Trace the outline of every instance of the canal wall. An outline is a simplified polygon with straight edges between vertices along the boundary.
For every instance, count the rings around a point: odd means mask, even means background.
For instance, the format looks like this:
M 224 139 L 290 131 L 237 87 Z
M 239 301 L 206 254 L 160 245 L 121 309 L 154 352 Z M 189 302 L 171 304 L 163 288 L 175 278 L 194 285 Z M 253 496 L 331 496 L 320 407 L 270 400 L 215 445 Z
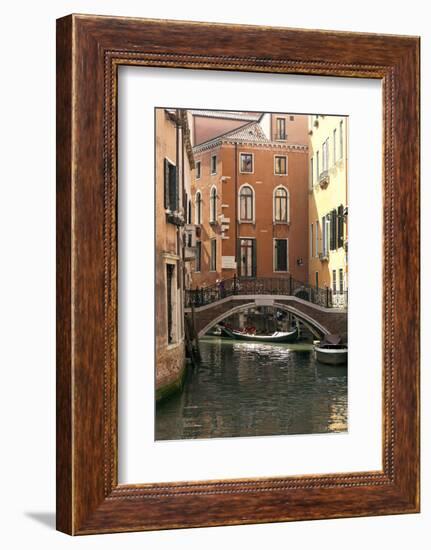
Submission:
M 182 388 L 186 370 L 185 345 L 183 341 L 173 346 L 170 346 L 158 351 L 157 357 L 156 380 L 156 401 L 159 401 L 169 396 Z

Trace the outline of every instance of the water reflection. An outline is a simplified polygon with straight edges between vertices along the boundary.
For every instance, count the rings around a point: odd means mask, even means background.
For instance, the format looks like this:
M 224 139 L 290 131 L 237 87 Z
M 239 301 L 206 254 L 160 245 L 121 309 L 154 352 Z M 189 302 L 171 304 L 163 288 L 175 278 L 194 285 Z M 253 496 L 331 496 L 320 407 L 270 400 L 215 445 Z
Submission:
M 324 366 L 316 362 L 312 351 L 304 345 L 235 342 L 227 339 L 205 338 L 201 340 L 202 364 L 188 373 L 183 392 L 158 405 L 156 413 L 156 440 L 321 433 L 347 431 L 347 368 Z

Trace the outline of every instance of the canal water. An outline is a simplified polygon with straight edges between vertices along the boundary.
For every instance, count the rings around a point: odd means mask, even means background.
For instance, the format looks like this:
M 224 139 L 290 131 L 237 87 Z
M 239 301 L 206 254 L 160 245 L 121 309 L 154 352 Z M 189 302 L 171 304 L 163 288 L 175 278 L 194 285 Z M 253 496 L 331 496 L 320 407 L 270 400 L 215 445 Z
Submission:
M 202 360 L 200 366 L 189 369 L 183 391 L 156 406 L 156 440 L 192 439 L 250 436 L 258 436 L 339 432 L 347 431 L 347 368 L 326 366 L 317 362 L 309 344 L 274 344 L 241 342 L 224 338 L 206 337 L 200 340 Z

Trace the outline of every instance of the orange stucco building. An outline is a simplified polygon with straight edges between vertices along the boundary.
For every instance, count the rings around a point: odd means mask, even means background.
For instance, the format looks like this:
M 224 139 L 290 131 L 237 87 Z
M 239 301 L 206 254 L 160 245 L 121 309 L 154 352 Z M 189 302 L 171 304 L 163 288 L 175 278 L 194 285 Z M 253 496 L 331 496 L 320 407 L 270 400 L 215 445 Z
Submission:
M 194 155 L 196 168 L 192 180 L 192 218 L 197 227 L 196 257 L 192 279 L 193 288 L 209 286 L 223 279 L 264 277 L 279 278 L 290 276 L 305 283 L 308 275 L 308 117 L 301 115 L 208 111 L 205 116 L 200 112 L 192 112 L 193 118 Z

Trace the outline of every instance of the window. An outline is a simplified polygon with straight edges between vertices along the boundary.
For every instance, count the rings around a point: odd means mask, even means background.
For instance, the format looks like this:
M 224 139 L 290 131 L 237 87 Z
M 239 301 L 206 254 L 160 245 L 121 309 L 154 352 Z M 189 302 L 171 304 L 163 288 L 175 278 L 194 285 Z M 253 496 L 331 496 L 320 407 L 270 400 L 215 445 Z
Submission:
M 284 118 L 277 118 L 276 121 L 276 130 L 277 128 L 276 139 L 279 140 L 286 140 L 286 119 Z
M 319 170 L 319 151 L 316 151 L 316 180 L 318 180 L 320 175 Z
M 196 164 L 196 179 L 200 179 L 201 177 L 201 161 L 197 161 Z
M 313 164 L 313 158 L 311 158 L 310 161 L 310 190 L 312 190 L 314 181 Z
M 342 294 L 344 293 L 344 275 L 343 270 L 341 267 L 339 270 L 339 293 Z
M 195 221 L 198 225 L 202 223 L 202 198 L 201 193 L 199 190 L 196 194 L 195 205 L 196 209 L 195 210 Z
M 256 277 L 256 243 L 255 239 L 239 239 L 238 244 L 238 253 L 239 259 L 240 277 Z
M 201 270 L 201 241 L 196 241 L 196 249 L 195 266 L 195 270 L 196 272 L 200 272 Z
M 313 228 L 313 224 L 311 224 L 310 227 L 310 256 L 312 259 L 313 255 L 313 247 L 314 237 Z
M 337 240 L 336 247 L 339 248 L 343 247 L 344 243 L 344 209 L 343 205 L 340 205 L 337 210 L 337 234 L 336 236 Z
M 285 156 L 276 156 L 274 157 L 275 165 L 275 174 L 278 175 L 287 175 L 287 157 Z
M 339 158 L 342 159 L 343 157 L 344 152 L 343 150 L 344 146 L 343 139 L 343 122 L 341 119 L 339 129 Z
M 288 192 L 284 187 L 279 187 L 275 189 L 274 196 L 274 220 L 277 222 L 282 222 L 287 223 L 289 220 L 289 215 Z
M 336 153 L 337 149 L 337 131 L 336 127 L 333 131 L 333 164 L 334 166 L 337 161 L 337 157 Z
M 322 250 L 323 256 L 328 256 L 330 244 L 331 236 L 331 224 L 330 215 L 329 215 L 322 217 Z
M 192 222 L 192 204 L 191 200 L 188 200 L 188 224 L 191 224 Z
M 254 168 L 253 165 L 253 155 L 249 153 L 240 153 L 240 172 L 243 173 L 253 173 Z
M 178 202 L 179 198 L 178 193 L 176 171 L 176 166 L 169 161 L 166 157 L 164 160 L 164 204 L 165 208 L 171 211 L 174 211 L 178 210 Z
M 315 286 L 317 290 L 319 287 L 319 274 L 317 270 L 315 273 Z
M 319 255 L 319 222 L 320 221 L 316 220 L 315 227 L 315 256 L 318 257 Z
M 211 189 L 210 196 L 210 223 L 215 223 L 217 218 L 217 193 L 216 188 L 214 185 Z
M 212 155 L 211 158 L 211 175 L 213 175 L 217 173 L 217 157 L 216 155 Z
M 174 274 L 175 266 L 171 264 L 166 264 L 166 283 L 167 323 L 167 335 L 168 345 L 174 341 L 174 307 L 173 292 Z
M 329 164 L 329 138 L 323 142 L 322 149 L 322 171 L 324 172 L 328 170 Z
M 239 202 L 240 212 L 240 221 L 253 221 L 254 217 L 254 206 L 253 204 L 254 200 L 253 191 L 251 187 L 247 185 L 243 185 L 240 190 L 240 198 Z
M 279 272 L 284 272 L 288 271 L 288 239 L 274 239 L 274 271 Z
M 216 271 L 216 253 L 217 251 L 216 246 L 217 244 L 216 239 L 211 239 L 210 244 L 210 271 Z
M 332 270 L 332 290 L 335 295 L 337 291 L 337 274 L 336 270 Z
M 330 218 L 330 250 L 336 250 L 337 248 L 337 212 L 334 208 L 329 214 Z

